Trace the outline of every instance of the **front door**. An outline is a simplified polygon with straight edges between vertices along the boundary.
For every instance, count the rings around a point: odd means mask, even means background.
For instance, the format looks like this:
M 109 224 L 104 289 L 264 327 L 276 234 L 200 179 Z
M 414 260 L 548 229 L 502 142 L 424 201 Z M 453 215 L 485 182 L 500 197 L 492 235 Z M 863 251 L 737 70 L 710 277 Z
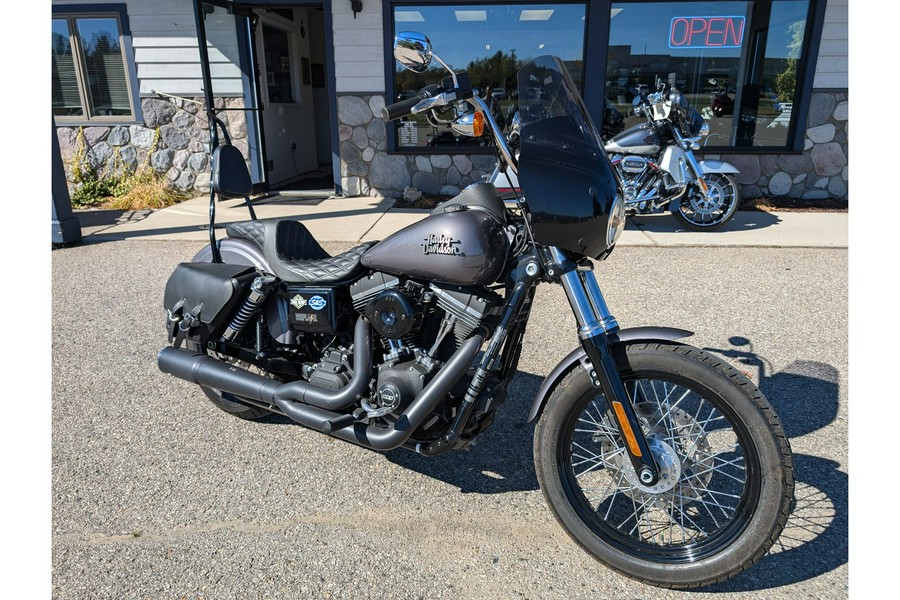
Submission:
M 304 183 L 324 174 L 329 186 L 333 185 L 331 174 L 330 124 L 327 109 L 328 100 L 324 77 L 320 77 L 324 64 L 324 20 L 320 8 L 281 8 L 277 9 L 256 9 L 259 18 L 255 31 L 257 70 L 262 101 L 267 177 L 270 190 L 304 187 Z

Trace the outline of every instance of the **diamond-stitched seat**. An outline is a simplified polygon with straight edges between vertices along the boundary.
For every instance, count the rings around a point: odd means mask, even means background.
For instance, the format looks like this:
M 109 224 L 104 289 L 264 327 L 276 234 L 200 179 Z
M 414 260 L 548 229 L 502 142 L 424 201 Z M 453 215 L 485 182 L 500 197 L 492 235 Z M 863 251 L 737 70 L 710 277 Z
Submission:
M 245 239 L 254 243 L 262 248 L 273 274 L 289 283 L 332 283 L 344 280 L 355 274 L 360 268 L 360 259 L 365 252 L 374 242 L 365 243 L 332 257 L 322 248 L 303 224 L 298 221 L 285 219 L 281 220 L 248 221 L 229 224 L 225 227 L 228 237 Z

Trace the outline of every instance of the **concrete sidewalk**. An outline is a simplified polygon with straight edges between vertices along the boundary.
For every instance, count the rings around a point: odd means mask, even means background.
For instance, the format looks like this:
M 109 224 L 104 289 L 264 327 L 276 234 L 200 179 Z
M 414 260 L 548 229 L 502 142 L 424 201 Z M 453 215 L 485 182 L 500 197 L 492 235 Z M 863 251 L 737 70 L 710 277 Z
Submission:
M 671 215 L 665 214 L 629 218 L 625 231 L 618 242 L 618 246 L 823 247 L 848 248 L 848 212 L 775 212 L 739 211 L 723 229 L 709 232 L 695 232 L 682 229 Z M 278 196 L 254 201 L 254 207 L 259 219 L 294 218 L 302 221 L 320 242 L 354 242 L 383 239 L 392 233 L 426 216 L 428 211 L 394 207 L 394 200 L 383 198 L 333 198 L 311 197 L 300 194 Z M 75 211 L 81 223 L 83 238 L 87 243 L 128 239 L 208 241 L 209 197 L 198 197 L 168 208 L 154 211 Z M 216 222 L 218 226 L 250 218 L 242 200 L 228 200 L 216 203 Z

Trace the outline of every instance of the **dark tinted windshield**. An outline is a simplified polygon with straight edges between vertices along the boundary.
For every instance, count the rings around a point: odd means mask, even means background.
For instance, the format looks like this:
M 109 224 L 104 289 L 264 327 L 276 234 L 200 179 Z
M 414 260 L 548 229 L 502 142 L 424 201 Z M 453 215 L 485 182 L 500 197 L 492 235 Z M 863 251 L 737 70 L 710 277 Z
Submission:
M 540 127 L 540 130 L 553 134 L 534 141 L 551 147 L 576 152 L 601 152 L 602 144 L 574 84 L 563 62 L 555 56 L 541 56 L 525 64 L 518 73 L 519 108 L 522 127 L 547 121 L 552 121 L 552 128 Z
M 538 242 L 570 250 L 594 258 L 606 251 L 606 223 L 617 189 L 616 183 L 597 131 L 563 62 L 555 56 L 543 56 L 526 63 L 518 73 L 519 112 L 521 121 L 519 168 L 518 173 L 534 225 L 535 238 Z

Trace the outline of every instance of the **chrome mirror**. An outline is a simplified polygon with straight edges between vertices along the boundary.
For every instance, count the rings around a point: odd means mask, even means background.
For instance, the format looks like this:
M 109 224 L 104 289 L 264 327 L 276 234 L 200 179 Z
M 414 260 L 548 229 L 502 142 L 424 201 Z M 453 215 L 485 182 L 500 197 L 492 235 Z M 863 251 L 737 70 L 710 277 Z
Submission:
M 451 127 L 457 134 L 470 137 L 479 137 L 483 134 L 484 128 L 484 115 L 480 112 L 471 112 L 460 116 L 451 123 Z
M 416 32 L 399 32 L 395 38 L 393 54 L 395 58 L 404 68 L 417 73 L 421 73 L 427 70 L 432 60 L 432 48 L 429 40 L 424 34 Z

